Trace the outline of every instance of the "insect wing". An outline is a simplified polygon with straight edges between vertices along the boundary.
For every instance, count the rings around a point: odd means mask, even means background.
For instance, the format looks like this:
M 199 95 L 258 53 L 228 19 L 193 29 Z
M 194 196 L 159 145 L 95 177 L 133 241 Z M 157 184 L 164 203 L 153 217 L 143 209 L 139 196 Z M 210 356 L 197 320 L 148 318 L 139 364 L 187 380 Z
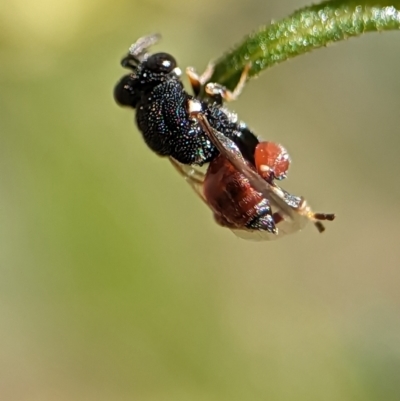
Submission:
M 284 214 L 292 218 L 295 218 L 296 212 L 291 205 L 286 203 L 285 192 L 278 187 L 267 182 L 255 171 L 248 166 L 237 145 L 223 134 L 212 128 L 205 116 L 199 115 L 198 118 L 200 123 L 207 134 L 209 135 L 210 139 L 222 155 L 242 174 L 248 179 L 252 187 L 258 192 L 271 202 L 272 205 L 284 211 Z
M 298 231 L 304 227 L 308 221 L 308 218 L 295 212 L 293 208 L 297 208 L 302 201 L 302 198 L 292 195 L 279 187 L 275 185 L 271 185 L 265 181 L 255 172 L 249 168 L 236 144 L 217 131 L 214 131 L 219 146 L 221 146 L 221 152 L 234 166 L 239 171 L 249 179 L 250 183 L 256 182 L 257 190 L 261 193 L 269 200 L 273 214 L 279 215 L 280 220 L 276 225 L 278 229 L 277 235 L 266 231 L 244 229 L 231 229 L 236 235 L 243 239 L 256 241 L 275 240 L 284 236 Z M 170 157 L 169 159 L 171 163 L 175 168 L 185 179 L 200 198 L 207 204 L 203 191 L 203 186 L 205 175 L 198 167 L 182 164 Z
M 204 196 L 203 191 L 203 185 L 205 174 L 199 169 L 193 166 L 189 165 L 185 165 L 180 163 L 173 158 L 169 157 L 171 163 L 178 172 L 192 188 L 201 199 L 206 203 L 207 203 Z
M 277 186 L 272 187 L 281 193 L 282 197 L 280 202 L 272 202 L 269 197 L 273 216 L 279 216 L 280 220 L 275 224 L 278 229 L 278 233 L 276 234 L 269 233 L 268 231 L 248 230 L 238 230 L 236 229 L 232 230 L 239 238 L 255 241 L 275 240 L 282 238 L 282 237 L 299 231 L 304 228 L 309 221 L 309 218 L 299 213 L 285 214 L 286 206 L 284 209 L 281 207 L 282 201 L 287 207 L 288 203 L 294 207 L 302 202 L 302 198 L 290 194 Z
M 130 46 L 129 50 L 129 54 L 135 57 L 140 57 L 145 53 L 146 49 L 155 44 L 161 39 L 161 35 L 157 33 L 156 33 L 139 38 L 135 43 Z
M 304 215 L 299 214 L 298 211 L 303 200 L 302 198 L 292 195 L 275 184 L 271 184 L 267 182 L 255 171 L 249 167 L 236 144 L 224 135 L 211 127 L 207 119 L 201 116 L 200 123 L 207 134 L 209 135 L 210 139 L 224 157 L 242 174 L 247 178 L 254 189 L 266 198 L 270 202 L 273 213 L 278 214 L 280 219 L 276 224 L 279 230 L 278 234 L 272 234 L 267 232 L 257 231 L 253 231 L 257 236 L 266 237 L 264 239 L 275 239 L 286 234 L 291 234 L 303 228 L 309 219 Z M 249 231 L 246 235 L 250 235 Z

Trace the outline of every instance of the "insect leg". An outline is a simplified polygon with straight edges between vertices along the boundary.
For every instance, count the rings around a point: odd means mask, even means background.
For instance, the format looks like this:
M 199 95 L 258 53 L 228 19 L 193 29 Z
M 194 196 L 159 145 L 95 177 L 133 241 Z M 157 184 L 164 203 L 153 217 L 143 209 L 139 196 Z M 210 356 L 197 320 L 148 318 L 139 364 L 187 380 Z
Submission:
M 193 90 L 194 94 L 196 97 L 200 95 L 203 90 L 206 83 L 211 77 L 214 70 L 214 65 L 211 61 L 207 66 L 206 70 L 200 75 L 199 75 L 193 67 L 187 67 L 186 70 L 186 75 L 187 75 Z
M 240 79 L 238 83 L 233 91 L 228 90 L 225 86 L 217 83 L 208 83 L 205 88 L 205 92 L 212 98 L 219 99 L 226 101 L 231 101 L 236 100 L 241 93 L 245 85 L 251 65 L 250 63 L 245 66 L 242 72 Z

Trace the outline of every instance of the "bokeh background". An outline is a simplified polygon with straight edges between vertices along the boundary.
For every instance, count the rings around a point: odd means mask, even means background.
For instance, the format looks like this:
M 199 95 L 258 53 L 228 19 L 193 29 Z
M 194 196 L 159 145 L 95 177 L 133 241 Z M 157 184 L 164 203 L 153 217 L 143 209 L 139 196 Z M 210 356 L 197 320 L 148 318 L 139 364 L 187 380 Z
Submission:
M 146 148 L 133 122 L 133 112 L 116 107 L 112 97 L 113 86 L 124 72 L 118 63 L 132 42 L 146 33 L 161 32 L 164 39 L 156 48 L 174 54 L 182 67 L 192 65 L 202 71 L 210 59 L 215 58 L 256 28 L 308 4 L 304 1 L 276 1 L 91 0 L 9 0 L 0 6 L 0 399 L 6 401 L 128 400 L 147 401 L 231 401 L 248 400 L 367 401 L 400 399 L 400 182 L 400 134 L 400 32 L 372 34 L 325 48 L 275 67 L 248 84 L 240 99 L 230 106 L 260 135 L 286 145 L 294 161 L 285 188 L 307 197 L 315 209 L 337 213 L 337 219 L 322 236 L 310 225 L 302 232 L 276 242 L 255 243 L 241 240 L 214 223 L 211 214 L 169 164 Z

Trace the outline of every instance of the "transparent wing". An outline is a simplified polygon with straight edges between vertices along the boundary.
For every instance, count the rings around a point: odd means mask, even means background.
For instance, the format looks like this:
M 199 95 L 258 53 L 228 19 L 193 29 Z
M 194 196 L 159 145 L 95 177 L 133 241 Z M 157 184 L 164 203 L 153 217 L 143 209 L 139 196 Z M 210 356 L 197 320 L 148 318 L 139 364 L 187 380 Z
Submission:
M 281 206 L 281 200 L 279 203 L 270 201 L 271 205 L 272 213 L 276 222 L 275 224 L 278 230 L 277 234 L 274 234 L 267 231 L 251 230 L 240 230 L 234 229 L 232 230 L 239 238 L 256 241 L 274 240 L 279 239 L 285 236 L 299 231 L 305 227 L 309 220 L 308 217 L 299 213 L 293 213 L 287 214 L 286 211 L 287 202 L 292 203 L 291 209 L 292 207 L 295 212 L 303 200 L 299 197 L 290 194 L 275 185 L 276 190 L 281 191 L 281 196 L 288 201 L 283 201 L 286 205 L 283 209 Z
M 303 228 L 310 219 L 314 223 L 319 232 L 323 232 L 325 228 L 320 220 L 327 220 L 331 221 L 335 218 L 335 214 L 319 213 L 314 213 L 308 205 L 304 198 L 293 195 L 284 190 L 274 183 L 269 183 L 262 178 L 258 173 L 249 167 L 239 149 L 235 143 L 224 135 L 211 127 L 205 115 L 196 110 L 195 103 L 191 115 L 197 120 L 212 142 L 223 156 L 242 174 L 246 177 L 252 187 L 270 202 L 276 224 L 278 231 L 277 235 L 261 231 L 255 231 L 256 237 L 266 237 L 264 239 L 275 239 L 284 235 L 293 233 Z M 248 231 L 245 236 L 248 236 Z
M 246 228 L 240 229 L 231 229 L 234 234 L 243 239 L 257 241 L 275 240 L 284 236 L 298 231 L 304 227 L 308 221 L 308 218 L 297 213 L 294 213 L 293 216 L 285 213 L 279 205 L 277 206 L 272 202 L 271 207 L 273 212 L 277 217 L 279 214 L 279 221 L 275 224 L 278 229 L 277 234 L 273 234 L 266 231 L 250 230 Z M 194 191 L 204 202 L 208 207 L 208 204 L 203 193 L 203 186 L 205 175 L 201 169 L 195 166 L 187 165 L 182 164 L 170 157 L 169 160 L 174 167 L 190 186 Z M 279 188 L 282 197 L 286 196 L 294 207 L 301 203 L 302 199 L 294 196 Z
M 207 203 L 204 196 L 203 191 L 203 186 L 205 175 L 200 169 L 194 166 L 182 164 L 177 161 L 173 158 L 169 157 L 170 162 L 179 173 L 192 188 L 203 201 Z
M 133 44 L 130 46 L 129 50 L 129 54 L 135 57 L 140 58 L 144 55 L 146 50 L 150 47 L 155 44 L 161 39 L 161 35 L 157 33 L 153 34 L 151 34 L 140 38 Z

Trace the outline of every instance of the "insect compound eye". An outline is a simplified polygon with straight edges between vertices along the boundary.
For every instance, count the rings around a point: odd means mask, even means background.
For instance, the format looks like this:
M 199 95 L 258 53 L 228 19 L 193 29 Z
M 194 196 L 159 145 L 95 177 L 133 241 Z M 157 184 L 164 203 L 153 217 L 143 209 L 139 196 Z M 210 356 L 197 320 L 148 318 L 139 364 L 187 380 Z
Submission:
M 164 73 L 166 74 L 171 72 L 177 65 L 176 60 L 170 54 L 166 53 L 158 53 L 151 55 L 146 61 L 146 67 L 152 71 L 155 72 Z
M 114 98 L 117 103 L 122 106 L 128 106 L 134 108 L 136 107 L 136 105 L 140 98 L 140 92 L 137 88 L 136 78 L 131 75 L 126 75 L 118 82 L 114 89 Z

